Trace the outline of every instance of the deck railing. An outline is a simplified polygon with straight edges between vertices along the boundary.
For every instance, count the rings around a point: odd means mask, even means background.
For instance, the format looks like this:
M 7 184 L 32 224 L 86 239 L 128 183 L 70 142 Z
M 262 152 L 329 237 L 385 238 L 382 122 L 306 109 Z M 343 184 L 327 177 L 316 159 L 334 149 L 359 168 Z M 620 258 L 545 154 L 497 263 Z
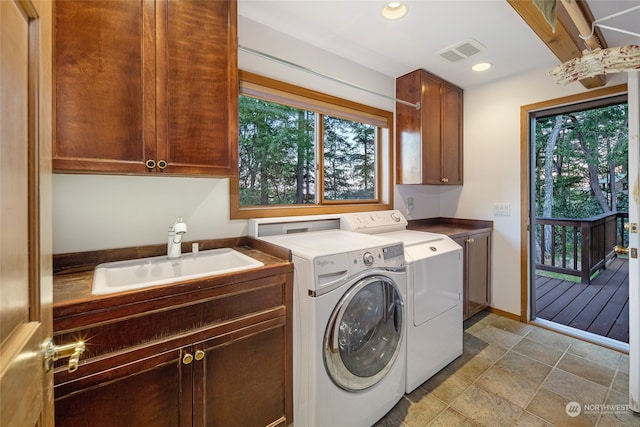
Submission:
M 536 269 L 545 270 L 580 277 L 582 283 L 589 284 L 594 273 L 605 268 L 608 261 L 615 256 L 614 246 L 619 245 L 626 248 L 628 239 L 625 229 L 625 224 L 628 220 L 628 213 L 612 212 L 583 219 L 544 218 L 536 218 L 535 228 L 536 244 Z

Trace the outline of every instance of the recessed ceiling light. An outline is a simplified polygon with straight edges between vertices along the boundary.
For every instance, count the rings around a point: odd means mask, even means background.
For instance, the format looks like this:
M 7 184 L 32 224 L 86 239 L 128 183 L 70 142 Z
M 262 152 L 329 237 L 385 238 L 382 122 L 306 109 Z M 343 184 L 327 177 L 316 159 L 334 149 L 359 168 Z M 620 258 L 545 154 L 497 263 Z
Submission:
M 407 13 L 407 9 L 406 5 L 397 1 L 393 1 L 388 3 L 383 7 L 382 14 L 385 18 L 392 20 L 398 19 L 402 17 Z
M 479 72 L 481 71 L 485 71 L 491 68 L 492 66 L 492 64 L 488 62 L 481 62 L 483 63 L 478 63 L 472 66 L 472 70 L 475 71 Z

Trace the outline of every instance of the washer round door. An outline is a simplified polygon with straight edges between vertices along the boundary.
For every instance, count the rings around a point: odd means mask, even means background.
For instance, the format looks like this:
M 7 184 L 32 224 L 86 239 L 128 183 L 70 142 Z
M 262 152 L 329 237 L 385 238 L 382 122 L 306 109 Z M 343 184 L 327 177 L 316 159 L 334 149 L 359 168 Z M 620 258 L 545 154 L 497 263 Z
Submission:
M 366 389 L 381 381 L 392 367 L 400 351 L 404 333 L 403 317 L 404 307 L 402 297 L 394 281 L 387 277 L 378 275 L 365 277 L 353 285 L 341 299 L 331 315 L 324 337 L 324 360 L 327 371 L 336 385 L 348 391 L 354 391 Z

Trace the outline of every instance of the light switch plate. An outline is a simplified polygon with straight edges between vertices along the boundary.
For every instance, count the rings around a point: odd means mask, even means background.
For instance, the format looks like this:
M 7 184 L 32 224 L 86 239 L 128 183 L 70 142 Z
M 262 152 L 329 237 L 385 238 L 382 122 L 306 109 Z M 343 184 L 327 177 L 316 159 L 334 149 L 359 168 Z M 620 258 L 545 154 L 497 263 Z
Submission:
M 511 212 L 510 211 L 510 203 L 494 203 L 493 208 L 493 212 L 494 216 L 510 216 Z

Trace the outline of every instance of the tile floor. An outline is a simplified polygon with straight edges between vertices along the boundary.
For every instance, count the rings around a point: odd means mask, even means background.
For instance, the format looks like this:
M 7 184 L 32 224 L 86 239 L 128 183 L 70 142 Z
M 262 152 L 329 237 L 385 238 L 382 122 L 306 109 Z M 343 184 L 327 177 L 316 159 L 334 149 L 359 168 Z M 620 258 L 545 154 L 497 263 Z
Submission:
M 640 417 L 627 411 L 628 395 L 628 355 L 531 325 L 527 325 L 498 315 L 483 312 L 465 322 L 464 353 L 440 372 L 402 399 L 375 427 L 462 426 L 485 426 L 489 427 L 508 426 L 640 426 Z M 568 405 L 575 411 L 567 410 Z

